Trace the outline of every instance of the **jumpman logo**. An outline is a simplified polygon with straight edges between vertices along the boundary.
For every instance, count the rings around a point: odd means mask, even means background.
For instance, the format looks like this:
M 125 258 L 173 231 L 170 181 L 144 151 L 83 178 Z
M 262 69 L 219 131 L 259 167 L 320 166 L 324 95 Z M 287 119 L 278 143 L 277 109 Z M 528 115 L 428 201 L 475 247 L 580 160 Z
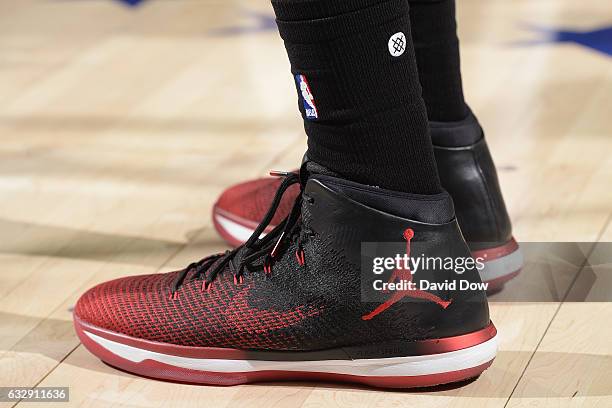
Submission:
M 439 297 L 431 293 L 425 291 L 414 289 L 396 290 L 391 297 L 371 312 L 362 316 L 362 320 L 370 320 L 390 307 L 405 297 L 428 300 L 437 304 L 445 310 L 450 305 L 451 301 L 445 301 Z M 395 269 L 392 274 L 389 280 L 389 284 L 398 281 L 396 280 L 411 282 L 413 276 L 409 268 L 407 269 Z M 403 237 L 406 241 L 406 255 L 410 258 L 410 244 L 411 240 L 414 236 L 414 231 L 409 228 L 404 231 Z

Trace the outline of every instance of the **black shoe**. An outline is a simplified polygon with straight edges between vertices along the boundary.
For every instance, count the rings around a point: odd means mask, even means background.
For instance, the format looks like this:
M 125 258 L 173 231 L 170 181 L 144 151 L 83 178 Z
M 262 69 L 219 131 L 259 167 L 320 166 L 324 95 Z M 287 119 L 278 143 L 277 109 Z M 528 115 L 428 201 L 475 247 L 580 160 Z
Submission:
M 181 381 L 225 385 L 259 381 L 294 380 L 327 380 L 355 382 L 382 387 L 420 387 L 465 380 L 479 375 L 490 365 L 496 354 L 496 330 L 489 318 L 487 302 L 476 266 L 464 264 L 471 258 L 456 221 L 450 197 L 445 193 L 434 196 L 420 196 L 381 190 L 324 174 L 312 162 L 298 174 L 286 174 L 266 216 L 247 242 L 235 250 L 205 258 L 182 271 L 125 278 L 98 285 L 82 296 L 74 310 L 76 330 L 85 347 L 109 364 L 144 376 Z M 258 238 L 274 215 L 283 194 L 291 185 L 300 185 L 300 192 L 289 215 L 262 239 Z M 380 259 L 399 259 L 404 255 L 433 264 L 410 268 L 386 264 L 379 276 Z M 373 290 L 373 285 L 387 285 L 388 292 Z M 464 291 L 452 285 L 472 285 Z M 456 262 L 448 267 L 435 261 Z
M 431 123 L 434 150 L 443 187 L 452 195 L 458 220 L 464 236 L 475 258 L 483 258 L 485 267 L 481 272 L 481 279 L 487 283 L 490 292 L 499 290 L 505 283 L 519 273 L 523 262 L 521 253 L 516 242 L 512 237 L 511 226 L 500 189 L 495 169 L 480 126 L 471 113 L 467 120 L 451 123 Z M 219 198 L 213 208 L 213 222 L 220 235 L 232 246 L 238 246 L 245 242 L 263 218 L 281 181 L 276 178 L 269 177 L 246 181 L 226 189 Z M 296 186 L 287 192 L 267 232 L 287 215 L 295 198 L 300 193 Z
M 484 259 L 485 268 L 480 271 L 482 280 L 488 283 L 490 292 L 497 290 L 519 273 L 523 265 L 522 253 L 512 235 L 511 224 L 500 188 L 496 170 L 484 137 L 483 130 L 471 112 L 465 120 L 451 123 L 430 122 L 432 140 L 439 174 L 444 189 L 449 192 L 453 199 L 457 219 L 463 234 L 475 258 L 480 257 Z

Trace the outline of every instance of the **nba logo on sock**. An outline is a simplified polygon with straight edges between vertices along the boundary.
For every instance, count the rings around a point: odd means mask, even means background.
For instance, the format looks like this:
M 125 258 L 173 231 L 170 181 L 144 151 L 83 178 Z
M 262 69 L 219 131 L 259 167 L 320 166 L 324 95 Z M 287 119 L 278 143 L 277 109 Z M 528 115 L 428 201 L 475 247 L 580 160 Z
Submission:
M 306 117 L 308 119 L 318 119 L 318 112 L 314 100 L 314 98 L 307 80 L 305 76 L 301 74 L 296 74 L 295 76 L 298 87 L 301 93 L 301 97 L 302 99 Z

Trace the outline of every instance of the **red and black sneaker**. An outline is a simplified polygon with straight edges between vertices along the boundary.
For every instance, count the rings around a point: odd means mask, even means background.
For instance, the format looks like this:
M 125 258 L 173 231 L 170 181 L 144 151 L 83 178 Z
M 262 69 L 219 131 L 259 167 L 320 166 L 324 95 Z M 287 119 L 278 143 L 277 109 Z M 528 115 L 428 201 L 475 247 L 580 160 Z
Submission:
M 398 249 L 398 260 L 416 253 L 418 259 L 472 259 L 457 224 L 449 195 L 420 196 L 384 191 L 323 174 L 310 163 L 299 174 L 285 173 L 268 211 L 245 244 L 227 253 L 210 256 L 177 272 L 123 278 L 98 285 L 82 295 L 74 309 L 74 323 L 80 340 L 91 352 L 112 366 L 149 377 L 195 383 L 228 385 L 259 381 L 298 380 L 349 381 L 380 387 L 419 387 L 459 381 L 478 376 L 492 363 L 496 353 L 496 329 L 490 321 L 487 302 L 476 268 L 464 264 L 461 271 L 436 265 L 429 269 L 385 264 L 385 273 L 370 268 L 380 256 L 394 253 L 389 246 Z M 263 238 L 258 238 L 271 221 L 284 193 L 294 185 L 301 189 L 288 215 Z M 464 291 L 452 286 L 452 282 L 468 285 Z M 372 281 L 386 287 L 378 291 Z
M 442 123 L 430 122 L 431 132 L 436 160 L 443 187 L 452 195 L 460 228 L 474 256 L 485 258 L 485 267 L 481 272 L 481 279 L 488 283 L 489 292 L 494 292 L 502 288 L 507 281 L 518 275 L 523 265 L 523 257 L 518 245 L 512 235 L 511 223 L 503 199 L 494 165 L 481 128 L 474 116 L 470 114 L 465 120 L 451 123 Z M 280 183 L 278 178 L 268 177 L 248 181 L 230 187 L 222 193 L 213 208 L 213 221 L 216 229 L 222 238 L 232 246 L 237 246 L 245 242 L 262 219 Z M 295 188 L 289 191 L 281 203 L 278 213 L 272 221 L 274 226 L 288 214 L 291 204 L 300 191 Z

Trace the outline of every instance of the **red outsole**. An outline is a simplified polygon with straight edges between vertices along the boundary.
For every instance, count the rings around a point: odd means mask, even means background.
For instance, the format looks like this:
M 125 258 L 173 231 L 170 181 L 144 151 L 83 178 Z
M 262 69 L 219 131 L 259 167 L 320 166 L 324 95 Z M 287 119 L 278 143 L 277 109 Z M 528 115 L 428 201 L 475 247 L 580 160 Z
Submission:
M 84 324 L 75 315 L 74 322 L 75 330 L 83 345 L 93 354 L 109 365 L 128 372 L 151 378 L 172 381 L 188 383 L 226 386 L 258 382 L 287 381 L 315 381 L 353 383 L 382 388 L 407 388 L 426 387 L 464 381 L 478 376 L 492 364 L 493 360 L 471 368 L 441 373 L 415 376 L 365 376 L 317 372 L 283 371 L 278 370 L 247 372 L 214 372 L 188 369 L 174 366 L 152 360 L 144 360 L 140 362 L 133 362 L 116 355 L 103 347 L 84 334 Z M 493 331 L 495 326 L 491 326 Z

